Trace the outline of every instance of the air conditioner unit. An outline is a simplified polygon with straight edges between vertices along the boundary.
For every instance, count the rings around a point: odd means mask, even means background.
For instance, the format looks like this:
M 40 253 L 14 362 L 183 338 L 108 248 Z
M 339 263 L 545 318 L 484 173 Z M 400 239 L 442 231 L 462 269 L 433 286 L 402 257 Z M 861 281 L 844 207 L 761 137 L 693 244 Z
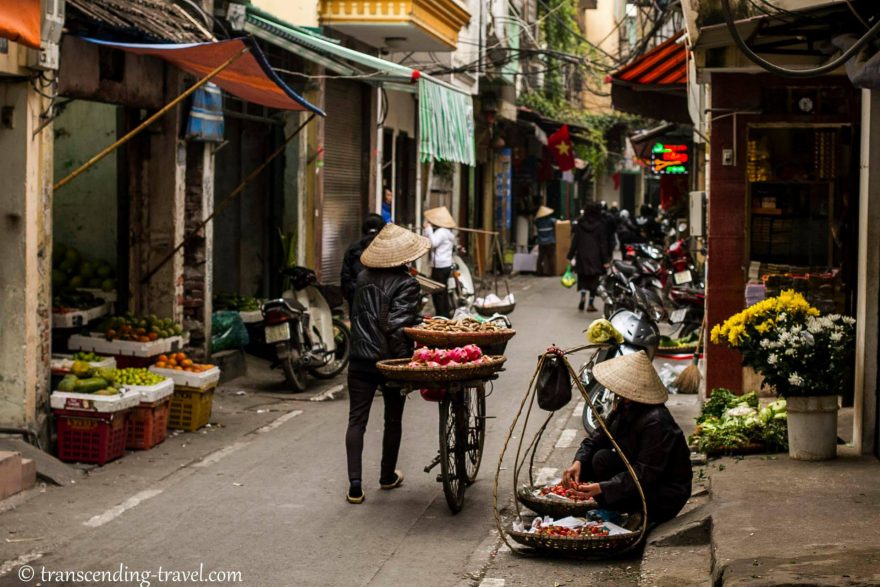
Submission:
M 64 24 L 65 0 L 42 0 L 43 10 L 41 22 L 41 50 L 29 50 L 28 61 L 28 66 L 34 69 L 51 70 L 58 69 L 60 61 L 60 42 Z

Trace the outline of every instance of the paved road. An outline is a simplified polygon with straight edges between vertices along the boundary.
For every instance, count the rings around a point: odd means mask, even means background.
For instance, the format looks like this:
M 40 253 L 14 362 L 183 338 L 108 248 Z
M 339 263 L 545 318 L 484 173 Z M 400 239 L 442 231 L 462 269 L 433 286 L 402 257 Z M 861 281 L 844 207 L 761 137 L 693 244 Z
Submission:
M 367 434 L 364 464 L 367 501 L 356 507 L 344 502 L 346 479 L 343 441 L 348 401 L 303 402 L 263 390 L 247 389 L 248 405 L 216 414 L 221 427 L 202 435 L 179 435 L 152 452 L 135 454 L 91 474 L 74 488 L 53 488 L 0 515 L 7 541 L 0 548 L 0 585 L 23 585 L 16 576 L 19 563 L 27 562 L 37 570 L 118 570 L 121 564 L 132 570 L 219 570 L 240 572 L 244 585 L 435 585 L 504 584 L 492 580 L 506 578 L 508 584 L 587 583 L 585 570 L 594 569 L 593 580 L 623 584 L 633 582 L 633 561 L 583 566 L 517 558 L 499 547 L 492 514 L 492 480 L 501 445 L 533 372 L 538 354 L 550 344 L 575 345 L 591 316 L 576 311 L 576 293 L 560 287 L 556 279 L 521 278 L 517 280 L 517 308 L 512 317 L 519 334 L 509 343 L 507 367 L 488 400 L 489 419 L 484 462 L 477 483 L 468 489 L 464 511 L 452 516 L 434 475 L 421 472 L 437 452 L 437 405 L 414 397 L 407 402 L 400 465 L 407 477 L 400 490 L 378 491 L 378 465 L 381 440 L 381 399 L 377 399 Z M 554 422 L 551 440 L 563 429 L 578 426 L 569 413 Z M 236 384 L 222 392 L 234 406 Z M 510 488 L 509 471 L 503 470 L 502 487 Z

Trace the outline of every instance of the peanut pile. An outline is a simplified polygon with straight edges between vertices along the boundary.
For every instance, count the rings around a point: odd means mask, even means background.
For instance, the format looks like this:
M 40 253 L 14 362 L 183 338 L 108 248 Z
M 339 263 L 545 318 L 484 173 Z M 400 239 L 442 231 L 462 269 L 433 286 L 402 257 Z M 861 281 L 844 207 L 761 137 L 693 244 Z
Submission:
M 489 322 L 481 322 L 472 318 L 466 317 L 459 320 L 451 320 L 440 318 L 428 318 L 417 328 L 437 332 L 495 332 L 503 329 Z

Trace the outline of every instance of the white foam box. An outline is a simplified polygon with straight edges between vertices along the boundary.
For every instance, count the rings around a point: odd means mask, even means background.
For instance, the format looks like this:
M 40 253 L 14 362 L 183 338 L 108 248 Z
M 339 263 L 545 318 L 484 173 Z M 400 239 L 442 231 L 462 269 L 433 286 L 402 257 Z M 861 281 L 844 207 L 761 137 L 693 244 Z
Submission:
M 255 323 L 263 321 L 263 316 L 260 310 L 254 311 L 240 311 L 239 314 L 241 318 L 244 323 L 249 324 Z
M 104 413 L 111 413 L 129 409 L 139 404 L 141 400 L 140 394 L 136 392 L 122 389 L 119 394 L 108 396 L 70 392 L 53 391 L 50 396 L 50 406 L 54 409 Z
M 141 357 L 151 357 L 170 352 L 176 352 L 185 346 L 185 340 L 181 335 L 144 343 L 132 341 L 113 340 L 109 342 L 102 334 L 94 333 L 90 336 L 82 335 L 72 335 L 68 341 L 68 348 L 72 350 L 87 351 L 111 355 Z
M 106 315 L 110 312 L 110 304 L 106 302 L 87 310 L 76 310 L 68 312 L 52 312 L 52 328 L 75 328 L 84 326 L 93 320 Z
M 217 366 L 200 373 L 195 373 L 170 369 L 158 368 L 152 365 L 148 371 L 170 378 L 173 381 L 175 386 L 197 389 L 203 389 L 214 386 L 219 382 L 221 371 Z
M 75 362 L 72 355 L 53 354 L 50 361 L 51 370 L 58 372 L 69 372 Z M 107 368 L 116 369 L 116 358 L 111 356 L 103 358 L 101 361 L 93 361 L 89 362 L 90 367 L 95 368 Z
M 166 398 L 173 394 L 175 384 L 172 378 L 167 378 L 161 382 L 150 386 L 142 386 L 130 385 L 124 386 L 124 389 L 140 394 L 140 403 L 154 403 Z

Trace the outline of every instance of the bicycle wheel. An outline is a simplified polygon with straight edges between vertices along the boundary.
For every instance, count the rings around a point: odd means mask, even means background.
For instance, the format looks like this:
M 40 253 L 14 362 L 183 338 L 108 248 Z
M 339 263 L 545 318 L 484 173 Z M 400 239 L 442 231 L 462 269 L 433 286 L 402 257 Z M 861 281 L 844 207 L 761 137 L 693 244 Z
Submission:
M 448 393 L 440 405 L 440 422 L 439 433 L 441 476 L 445 497 L 449 508 L 454 513 L 461 511 L 464 501 L 464 494 L 467 483 L 467 476 L 465 462 L 465 447 L 467 435 L 467 423 L 464 402 L 463 393 Z
M 467 441 L 465 453 L 465 466 L 468 486 L 475 482 L 480 466 L 485 438 L 486 406 L 484 386 L 481 385 L 467 390 L 464 402 L 467 421 Z

